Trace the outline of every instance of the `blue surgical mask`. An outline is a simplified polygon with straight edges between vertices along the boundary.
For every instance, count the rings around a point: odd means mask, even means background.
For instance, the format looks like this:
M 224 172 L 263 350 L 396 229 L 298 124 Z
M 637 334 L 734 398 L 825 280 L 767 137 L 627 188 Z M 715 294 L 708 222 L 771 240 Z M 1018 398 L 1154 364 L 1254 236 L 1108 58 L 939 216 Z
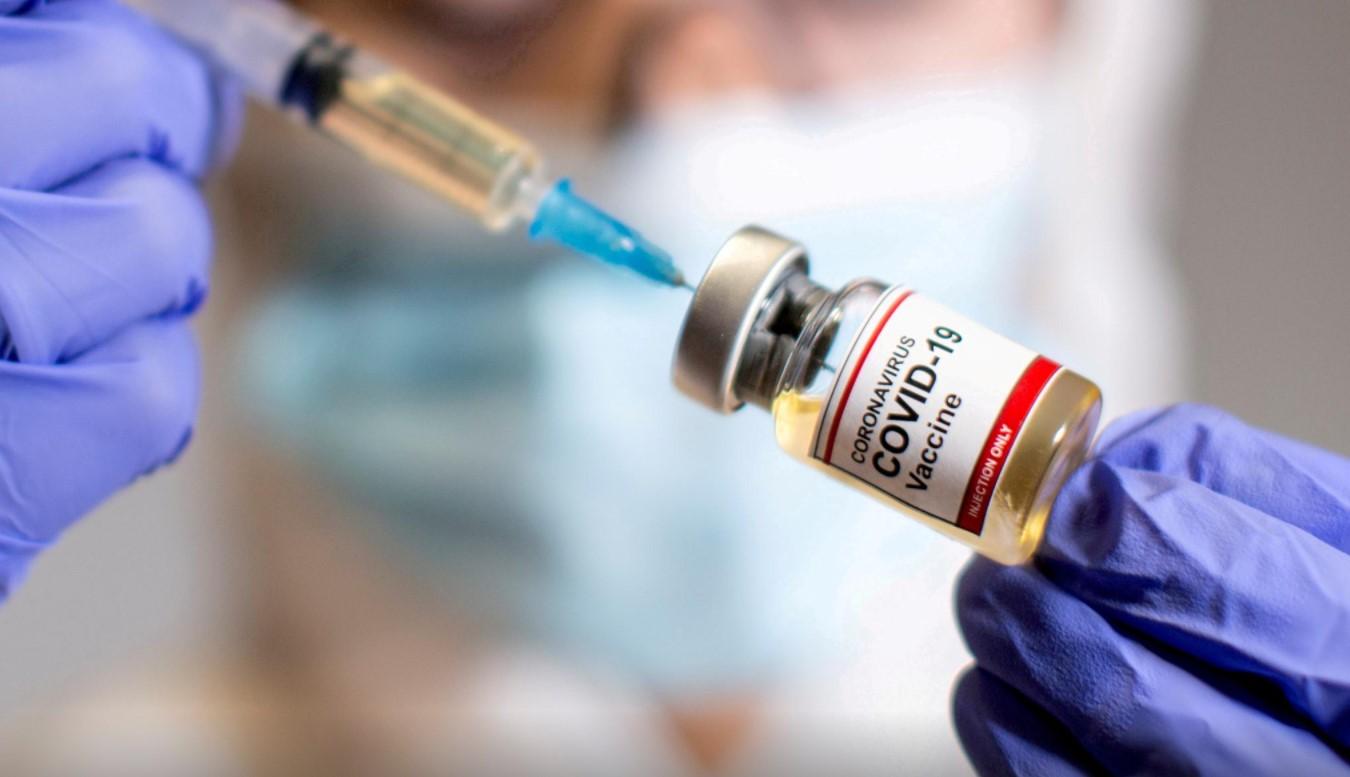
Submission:
M 675 696 L 758 687 L 847 649 L 861 600 L 918 567 L 914 562 L 940 539 L 804 469 L 775 448 L 767 419 L 752 413 L 722 419 L 678 396 L 669 384 L 669 361 L 688 296 L 568 259 L 560 259 L 543 272 L 472 283 L 454 269 L 348 283 L 311 279 L 276 296 L 256 327 L 249 372 L 275 422 L 340 484 L 379 513 L 374 532 L 402 551 L 425 579 L 523 632 Z M 625 217 L 659 239 L 697 276 L 727 234 L 748 222 L 760 222 L 807 243 L 823 284 L 865 275 L 915 284 L 994 327 L 1016 328 L 1019 312 L 1011 288 L 1030 233 L 1037 139 L 1034 100 L 1018 86 L 913 93 L 907 88 L 790 105 L 740 100 L 636 130 L 623 140 L 597 191 Z

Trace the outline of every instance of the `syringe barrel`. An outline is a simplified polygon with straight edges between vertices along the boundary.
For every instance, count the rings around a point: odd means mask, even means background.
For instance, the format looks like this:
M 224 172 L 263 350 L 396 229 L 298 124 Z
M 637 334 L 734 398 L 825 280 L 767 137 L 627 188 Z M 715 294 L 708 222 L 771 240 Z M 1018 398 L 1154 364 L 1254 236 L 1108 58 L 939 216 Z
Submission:
M 130 0 L 135 5 L 235 76 L 260 100 L 301 116 L 321 131 L 379 165 L 462 207 L 490 229 L 501 230 L 531 218 L 547 188 L 539 155 L 527 141 L 448 96 L 325 33 L 320 26 L 275 0 Z
M 292 65 L 298 55 L 322 30 L 314 23 L 289 7 L 272 0 L 129 0 L 129 4 L 145 13 L 182 39 L 201 50 L 211 59 L 238 79 L 256 98 L 275 105 L 279 104 Z
M 542 159 L 528 141 L 438 90 L 404 72 L 389 67 L 379 59 L 322 35 L 313 42 L 293 66 L 283 99 L 288 109 L 302 113 L 316 128 L 385 169 L 390 170 L 470 212 L 487 228 L 498 231 L 531 219 L 544 190 Z

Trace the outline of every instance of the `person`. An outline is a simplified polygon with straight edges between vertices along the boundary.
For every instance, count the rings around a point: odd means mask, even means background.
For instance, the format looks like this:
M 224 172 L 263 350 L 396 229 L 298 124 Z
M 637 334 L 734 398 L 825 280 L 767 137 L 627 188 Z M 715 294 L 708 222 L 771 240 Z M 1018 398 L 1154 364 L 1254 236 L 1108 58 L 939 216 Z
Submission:
M 266 423 L 244 457 L 282 450 L 285 463 L 249 467 L 250 513 L 289 515 L 289 521 L 249 523 L 262 562 L 249 576 L 308 593 L 270 603 L 265 643 L 290 646 L 282 673 L 344 699 L 371 679 L 306 656 L 383 654 L 370 635 L 405 629 L 354 617 L 345 560 L 317 564 L 314 534 L 344 524 L 433 596 L 459 632 L 541 650 L 547 661 L 516 662 L 492 683 L 570 702 L 574 720 L 605 720 L 584 734 L 554 723 L 498 733 L 582 761 L 617 739 L 661 765 L 627 770 L 703 769 L 808 772 L 821 763 L 932 772 L 960 769 L 963 759 L 945 711 L 949 680 L 968 659 L 948 605 L 964 552 L 871 504 L 809 482 L 750 426 L 729 426 L 675 396 L 668 384 L 670 348 L 686 299 L 577 262 L 478 238 L 441 207 L 285 127 L 269 126 L 234 168 L 241 194 L 231 264 L 274 277 L 238 314 L 250 323 L 240 349 L 246 406 Z M 341 0 L 313 0 L 301 6 L 375 51 L 397 50 L 399 64 L 540 140 L 561 171 L 581 171 L 578 187 L 666 246 L 696 278 L 727 233 L 760 220 L 809 244 L 825 277 L 875 276 L 907 280 L 1101 378 L 1118 411 L 1180 394 L 1183 333 L 1169 269 L 1141 231 L 1147 164 L 1125 165 L 1121 178 L 1064 176 L 1077 154 L 1115 159 L 1153 131 L 1155 93 L 1105 51 L 1078 62 L 1080 39 L 1125 29 L 1163 63 L 1176 17 L 1127 24 L 1091 5 L 1061 17 L 1054 2 L 948 3 L 925 15 L 904 4 L 756 3 L 527 3 L 487 15 L 441 0 L 382 7 Z M 1115 124 L 1109 149 L 1089 148 L 1068 105 L 1096 88 L 1109 96 L 1093 109 L 1140 120 Z M 466 29 L 493 42 L 497 55 L 479 58 L 483 44 L 442 64 Z M 1125 367 L 1148 340 L 1158 369 L 1145 375 Z M 1101 77 L 1087 86 L 1072 82 L 1078 65 Z M 479 671 L 450 660 L 436 665 L 452 675 Z M 378 685 L 389 690 L 417 683 L 400 676 Z M 310 505 L 275 498 L 303 492 Z
M 455 628 L 492 616 L 615 671 L 627 686 L 648 689 L 707 768 L 721 768 L 745 749 L 745 732 L 763 717 L 764 697 L 819 647 L 834 625 L 841 569 L 858 569 L 864 538 L 884 537 L 915 567 L 903 571 L 914 592 L 913 624 L 932 637 L 905 657 L 887 656 L 892 667 L 936 653 L 935 672 L 904 673 L 915 699 L 945 694 L 946 676 L 964 661 L 945 611 L 950 576 L 964 559 L 920 535 L 825 524 L 810 516 L 853 511 L 855 505 L 791 488 L 789 473 L 768 469 L 732 490 L 720 474 L 770 456 L 740 445 L 741 435 L 712 438 L 694 415 L 634 402 L 656 396 L 664 321 L 679 308 L 577 266 L 543 270 L 538 256 L 511 259 L 445 227 L 439 211 L 396 187 L 384 188 L 343 169 L 322 152 L 298 151 L 298 142 L 253 149 L 256 175 L 240 180 L 249 196 L 240 208 L 267 250 L 238 252 L 256 265 L 289 268 L 253 309 L 257 314 L 243 349 L 253 406 L 286 443 L 293 466 L 266 473 L 253 449 L 248 484 L 257 518 L 246 524 L 269 552 L 254 554 L 258 588 L 271 594 L 259 619 L 272 682 L 295 692 L 299 709 L 356 709 L 356 700 L 397 695 L 370 678 L 404 677 L 400 692 L 419 684 L 441 640 L 406 631 L 402 611 L 424 626 L 427 609 L 473 609 Z M 562 114 L 593 129 L 618 106 L 639 112 L 614 146 L 612 179 L 696 205 L 701 212 L 675 212 L 638 194 L 632 206 L 669 220 L 666 236 L 685 234 L 685 252 L 697 253 L 701 237 L 746 212 L 771 213 L 815 243 L 838 246 L 840 273 L 877 264 L 845 239 L 858 224 L 888 224 L 910 236 L 925 234 L 924 250 L 955 249 L 965 270 L 946 292 L 1042 336 L 1114 333 L 1125 346 L 1142 338 L 1113 317 L 1130 297 L 1161 300 L 1152 322 L 1171 322 L 1166 280 L 1153 273 L 1153 257 L 1130 240 L 1092 255 L 1106 256 L 1111 273 L 1082 276 L 1051 297 L 1059 303 L 1000 309 L 990 289 L 1008 276 L 1056 274 L 1015 263 L 1037 121 L 1026 114 L 1034 99 L 996 79 L 964 106 L 999 117 L 989 133 L 938 110 L 951 104 L 886 84 L 888 115 L 922 119 L 929 130 L 917 148 L 937 142 L 953 127 L 983 141 L 962 147 L 997 151 L 1012 128 L 1028 143 L 934 190 L 917 172 L 834 206 L 847 179 L 822 180 L 820 199 L 796 204 L 773 195 L 772 159 L 758 161 L 738 178 L 717 178 L 716 162 L 732 150 L 711 143 L 730 124 L 758 128 L 757 139 L 784 146 L 804 130 L 842 139 L 857 136 L 858 99 L 799 104 L 794 98 L 748 113 L 744 102 L 712 102 L 731 112 L 708 115 L 708 88 L 795 96 L 863 82 L 858 54 L 831 35 L 867 28 L 875 19 L 827 13 L 828 5 L 800 4 L 793 27 L 819 56 L 775 63 L 754 53 L 754 33 L 772 29 L 760 15 L 751 20 L 706 9 L 655 17 L 619 98 L 600 102 L 586 90 Z M 60 195 L 83 171 L 95 179 L 127 157 L 143 157 L 157 179 L 191 179 L 228 143 L 231 99 L 197 62 L 114 4 L 100 0 L 10 4 L 0 33 L 28 43 L 26 66 L 0 65 L 16 85 L 6 90 L 44 110 L 20 111 L 31 136 L 0 147 L 28 149 L 25 160 L 43 163 L 46 149 L 79 164 L 46 179 L 20 176 L 5 181 L 27 194 L 56 189 Z M 452 12 L 441 2 L 402 3 L 405 13 L 390 16 L 366 3 L 309 3 L 337 26 L 373 38 L 420 30 L 404 50 L 410 60 L 441 56 L 443 38 L 428 30 L 462 29 L 465 17 L 521 46 L 499 59 L 466 55 L 463 71 L 480 77 L 480 91 L 518 78 L 524 51 L 550 51 L 550 45 L 523 46 L 542 27 L 593 30 L 613 13 L 591 16 L 587 25 L 562 11 L 568 4 L 543 4 L 547 12 L 503 23 L 491 7 Z M 181 316 L 195 308 L 206 288 L 202 271 L 186 282 L 183 293 L 150 300 L 130 313 L 69 323 L 74 344 L 35 350 L 22 327 L 12 335 L 17 361 L 49 358 L 44 387 L 72 373 L 84 386 L 80 361 L 93 343 L 115 342 L 130 320 L 181 330 Z M 175 445 L 130 446 L 107 458 L 139 465 L 106 477 L 63 511 L 25 500 L 37 516 L 55 516 L 42 532 L 8 530 L 9 543 L 31 551 L 14 567 L 15 580 L 40 545 L 125 479 L 170 458 L 186 434 L 188 412 L 132 407 L 169 420 Z M 201 257 L 181 248 L 206 233 L 170 206 L 199 203 L 190 186 L 177 186 L 173 203 L 113 197 L 151 226 L 163 218 L 189 235 L 159 227 L 138 242 L 135 230 L 118 230 L 128 257 Z M 78 252 L 61 240 L 81 233 L 65 218 L 13 218 L 45 239 L 21 242 L 22 259 L 4 264 L 82 270 L 111 250 L 101 223 Z M 1056 28 L 1053 3 L 1032 3 L 1015 42 L 972 34 L 962 70 L 1040 48 Z M 333 514 L 353 514 L 397 563 L 367 571 L 363 564 L 315 564 L 336 543 Z M 100 300 L 146 286 L 137 262 L 120 278 L 102 272 L 44 277 L 61 301 Z M 79 441 L 57 449 L 36 441 L 38 434 L 6 440 L 15 462 L 43 461 L 35 475 L 64 471 L 66 450 L 91 450 Z M 190 409 L 196 380 L 168 381 L 162 374 L 133 370 L 143 381 L 108 396 L 141 400 L 183 397 Z M 72 115 L 131 117 L 138 145 L 109 145 L 78 131 Z M 666 425 L 648 424 L 670 454 L 641 461 L 625 456 L 632 420 L 666 416 Z M 140 100 L 113 99 L 121 84 L 78 81 L 86 90 L 21 87 L 78 71 L 126 79 Z M 78 425 L 122 446 L 140 439 L 118 433 L 111 420 L 154 429 L 122 405 L 110 406 L 103 423 Z M 383 719 L 348 740 L 355 747 L 394 729 L 440 738 L 434 713 L 402 727 Z M 713 76 L 735 74 L 731 82 L 708 84 L 678 66 L 692 49 L 723 57 Z M 726 185 L 678 189 L 679 176 L 651 160 L 700 159 L 699 172 Z M 1139 383 L 1134 371 L 1102 367 L 1124 377 L 1104 382 L 1140 405 L 1171 390 Z M 297 190 L 311 209 L 276 209 L 292 222 L 283 233 L 260 219 L 279 192 Z M 325 682 L 345 667 L 399 666 L 388 675 L 366 675 L 336 692 Z M 437 595 L 430 608 L 409 603 L 428 598 L 388 568 L 414 567 Z M 981 768 L 997 769 L 997 753 L 980 747 L 977 730 L 963 722 L 962 734 Z M 914 733 L 945 735 L 925 707 L 906 707 Z M 1093 195 L 1074 207 L 1132 204 L 1091 180 Z M 916 255 L 893 260 L 919 277 L 945 277 Z M 841 157 L 802 158 L 803 164 L 825 176 Z M 1082 236 L 1053 231 L 1056 255 Z M 962 704 L 998 734 L 999 716 Z M 114 350 L 109 361 L 119 369 L 142 363 Z M 569 82 L 601 78 L 578 62 Z M 840 224 L 815 217 L 852 209 L 854 217 Z M 437 265 L 449 244 L 459 263 L 453 269 Z M 808 119 L 829 112 L 844 120 L 812 127 Z M 898 240 L 896 233 L 869 233 L 871 245 Z M 915 125 L 910 120 L 885 123 L 886 135 Z M 25 321 L 0 301 L 4 321 Z M 68 36 L 102 45 L 57 45 Z M 933 763 L 943 770 L 953 765 L 943 750 Z M 1083 318 L 1095 324 L 1080 329 L 1063 326 Z M 528 406 L 511 426 L 498 421 Z M 804 727 L 844 724 L 809 718 Z M 154 79 L 182 78 L 187 90 Z M 595 403 L 597 386 L 617 386 Z M 572 38 L 543 36 L 556 48 Z M 765 118 L 795 116 L 787 127 Z

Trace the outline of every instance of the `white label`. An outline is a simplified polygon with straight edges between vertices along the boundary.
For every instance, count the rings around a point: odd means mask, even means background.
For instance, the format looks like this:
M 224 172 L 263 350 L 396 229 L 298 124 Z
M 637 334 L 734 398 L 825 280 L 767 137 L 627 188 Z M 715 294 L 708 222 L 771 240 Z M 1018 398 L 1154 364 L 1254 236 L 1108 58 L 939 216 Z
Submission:
M 813 456 L 930 516 L 980 535 L 991 499 L 1007 458 L 1034 403 L 1060 366 L 907 288 L 899 287 L 886 293 L 858 335 L 831 391 L 813 450 Z

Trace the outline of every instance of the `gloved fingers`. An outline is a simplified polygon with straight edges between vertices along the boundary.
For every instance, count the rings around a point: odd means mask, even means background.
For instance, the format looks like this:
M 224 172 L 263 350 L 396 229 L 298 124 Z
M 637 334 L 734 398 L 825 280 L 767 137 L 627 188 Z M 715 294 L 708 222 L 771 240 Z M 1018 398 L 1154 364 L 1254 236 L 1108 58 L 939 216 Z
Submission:
M 0 16 L 23 13 L 38 5 L 41 0 L 0 0 Z
M 120 488 L 176 458 L 189 440 L 198 401 L 199 384 L 197 351 L 185 319 L 165 317 L 142 322 L 68 364 L 56 366 L 0 365 L 0 537 L 6 545 L 0 553 L 34 553 L 57 538 L 64 529 Z
M 1350 553 L 1350 460 L 1251 426 L 1216 408 L 1190 404 L 1135 414 L 1112 425 L 1103 435 L 1096 455 L 1119 467 L 1157 472 L 1186 479 L 1301 528 L 1346 553 Z
M 992 674 L 976 667 L 965 672 L 959 680 L 953 695 L 953 713 L 956 730 L 966 753 L 979 774 L 989 777 L 1075 777 L 1099 774 L 1105 771 L 1077 742 L 1073 733 L 1015 689 Z
M 1270 775 L 1343 773 L 1347 765 L 1318 735 L 1295 723 L 1247 705 L 1163 658 L 1115 627 L 1093 608 L 1048 581 L 1033 567 L 1004 567 L 980 559 L 967 568 L 957 588 L 961 629 L 980 667 L 1011 686 L 1073 732 L 1086 752 L 1113 772 L 1123 774 Z
M 0 186 L 41 191 L 73 179 L 110 160 L 134 156 L 147 157 L 194 177 L 204 173 L 216 150 L 224 93 L 216 86 L 209 68 L 186 48 L 134 12 L 112 0 L 67 0 L 28 7 L 11 5 L 11 11 L 25 9 L 23 13 L 0 16 L 0 94 L 5 95 L 5 119 L 0 126 Z
M 1350 750 L 1350 557 L 1301 529 L 1183 478 L 1123 468 L 1098 459 L 1075 474 L 1057 503 L 1036 565 L 1045 577 L 1113 623 L 1157 640 L 1229 675 L 1231 683 L 1282 698 L 1288 706 Z
M 211 237 L 208 213 L 198 190 L 181 176 L 147 160 L 127 159 L 105 165 L 51 194 L 0 190 L 0 322 L 8 336 L 9 357 L 31 364 L 48 364 L 71 358 L 108 339 L 133 322 L 160 314 L 190 312 L 202 302 L 207 290 Z

